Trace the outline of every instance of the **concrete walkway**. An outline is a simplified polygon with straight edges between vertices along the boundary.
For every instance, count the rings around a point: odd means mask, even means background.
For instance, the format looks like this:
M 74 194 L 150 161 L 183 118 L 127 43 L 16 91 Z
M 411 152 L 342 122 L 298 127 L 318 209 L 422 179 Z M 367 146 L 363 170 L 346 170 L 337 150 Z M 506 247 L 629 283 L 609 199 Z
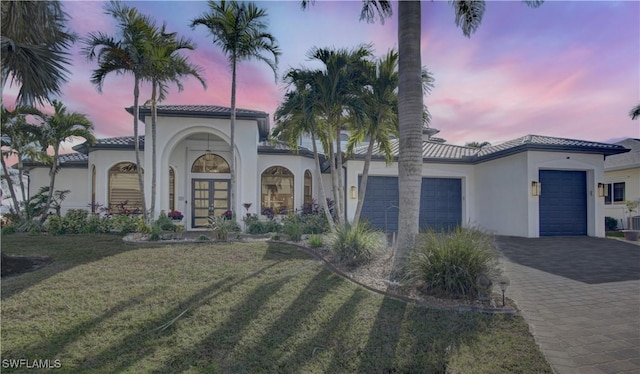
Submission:
M 536 341 L 556 374 L 623 373 L 640 373 L 640 246 L 613 239 L 580 237 L 562 237 L 533 239 L 509 237 L 497 237 L 506 276 L 510 278 L 511 284 L 507 290 L 507 296 L 515 301 L 529 325 Z

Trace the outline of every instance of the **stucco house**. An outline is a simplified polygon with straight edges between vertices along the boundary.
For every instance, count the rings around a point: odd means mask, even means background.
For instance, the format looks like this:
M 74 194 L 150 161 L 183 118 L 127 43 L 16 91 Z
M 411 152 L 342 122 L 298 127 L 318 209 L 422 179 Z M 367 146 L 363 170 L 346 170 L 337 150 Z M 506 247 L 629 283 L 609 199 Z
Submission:
M 629 151 L 624 146 L 586 141 L 530 135 L 497 145 L 479 149 L 448 144 L 432 136 L 437 130 L 426 128 L 424 132 L 422 197 L 420 203 L 420 227 L 450 227 L 454 225 L 474 225 L 498 234 L 528 237 L 551 235 L 577 235 L 604 236 L 605 199 L 598 186 L 604 183 L 604 158 Z M 156 216 L 162 211 L 178 210 L 184 213 L 186 230 L 205 229 L 209 210 L 218 216 L 230 208 L 229 146 L 230 108 L 202 105 L 158 105 L 157 138 L 157 177 Z M 272 207 L 276 212 L 298 210 L 305 201 L 319 198 L 319 180 L 323 180 L 327 189 L 331 187 L 329 174 L 316 172 L 312 151 L 303 148 L 296 152 L 283 145 L 268 141 L 269 117 L 265 112 L 239 109 L 237 113 L 236 136 L 237 178 L 236 205 L 239 218 L 246 213 L 260 213 L 263 207 Z M 74 146 L 76 153 L 62 155 L 55 189 L 72 191 L 62 205 L 63 209 L 88 209 L 100 204 L 117 212 L 126 200 L 128 209 L 140 206 L 132 137 L 99 139 L 95 145 Z M 382 157 L 374 157 L 362 215 L 370 224 L 387 231 L 397 231 L 398 209 L 397 162 L 387 165 Z M 364 161 L 364 149 L 359 149 L 344 164 L 347 216 L 352 219 L 356 208 L 358 187 Z M 147 126 L 141 140 L 146 199 L 151 198 L 151 128 Z M 30 194 L 48 183 L 47 167 L 30 163 Z M 139 113 L 142 122 L 150 118 L 150 109 L 144 106 Z M 397 155 L 399 142 L 393 139 L 393 150 Z M 247 211 L 244 204 L 252 204 Z
M 629 215 L 626 209 L 625 201 L 640 201 L 640 139 L 632 138 L 628 138 L 614 144 L 630 149 L 630 152 L 626 153 L 618 154 L 607 157 L 604 163 L 604 168 L 606 189 L 605 206 L 605 216 L 614 217 L 618 222 L 618 228 L 623 229 L 629 228 Z M 633 215 L 640 215 L 637 210 Z M 634 229 L 640 229 L 640 227 L 634 227 Z

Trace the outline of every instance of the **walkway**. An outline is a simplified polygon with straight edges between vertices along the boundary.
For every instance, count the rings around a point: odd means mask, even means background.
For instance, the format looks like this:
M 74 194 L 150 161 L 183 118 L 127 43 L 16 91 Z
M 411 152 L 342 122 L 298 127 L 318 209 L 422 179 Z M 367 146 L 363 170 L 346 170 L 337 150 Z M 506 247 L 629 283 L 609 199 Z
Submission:
M 506 295 L 515 301 L 529 325 L 535 339 L 556 374 L 623 373 L 640 373 L 640 246 L 612 239 L 580 237 L 563 237 L 530 239 L 510 237 L 497 237 L 498 245 L 502 253 L 505 274 L 512 280 Z

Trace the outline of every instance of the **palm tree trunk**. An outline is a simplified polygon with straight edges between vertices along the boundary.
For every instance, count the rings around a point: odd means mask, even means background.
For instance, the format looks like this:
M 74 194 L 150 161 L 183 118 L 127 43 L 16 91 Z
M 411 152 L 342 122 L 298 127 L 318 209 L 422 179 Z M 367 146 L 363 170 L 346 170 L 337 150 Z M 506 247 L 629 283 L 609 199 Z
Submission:
M 346 221 L 345 203 L 344 184 L 344 180 L 343 161 L 341 145 L 341 127 L 339 121 L 337 125 L 336 158 L 337 163 L 336 167 L 338 180 L 338 187 L 337 191 L 340 208 L 340 222 L 345 223 Z M 335 203 L 338 204 L 338 202 Z
M 230 136 L 230 176 L 231 180 L 230 193 L 230 210 L 235 214 L 236 212 L 235 207 L 236 185 L 236 176 L 235 153 L 235 136 L 236 114 L 236 71 L 237 59 L 234 55 L 232 58 L 232 64 L 231 107 Z
M 334 208 L 335 214 L 337 218 L 337 222 L 340 226 L 344 225 L 342 210 L 341 205 L 339 199 L 339 193 L 338 186 L 339 184 L 337 167 L 336 162 L 336 154 L 333 143 L 333 139 L 329 139 L 329 151 L 330 165 L 330 169 L 332 180 L 332 189 L 334 201 Z
M 362 177 L 359 188 L 358 200 L 356 210 L 353 221 L 353 226 L 357 226 L 360 218 L 361 212 L 363 206 L 363 202 L 365 197 L 368 179 L 368 175 L 370 167 L 374 145 L 373 136 L 372 136 L 368 146 L 364 164 Z
M 136 76 L 134 79 L 134 146 L 137 172 L 142 203 L 142 210 L 144 221 L 148 223 L 149 220 L 147 212 L 143 177 L 142 173 L 142 169 L 140 159 L 140 152 L 138 132 L 139 102 L 139 78 Z
M 21 211 L 16 194 L 15 193 L 13 182 L 10 174 L 9 173 L 8 168 L 6 164 L 5 158 L 2 156 L 0 159 L 5 177 L 10 193 L 12 200 L 14 204 L 15 212 L 19 219 L 22 219 L 22 215 Z
M 40 223 L 44 223 L 48 217 L 48 213 L 50 209 L 53 196 L 55 182 L 55 178 L 57 173 L 57 167 L 59 154 L 58 153 L 58 148 L 59 144 L 54 144 L 54 153 L 52 162 L 49 173 L 50 179 L 49 189 L 48 193 L 47 200 L 44 210 L 40 219 Z
M 421 25 L 421 5 L 419 1 L 399 1 L 398 6 L 399 83 L 398 94 L 399 136 L 399 152 L 398 173 L 399 199 L 398 246 L 392 269 L 391 280 L 401 280 L 406 270 L 406 265 L 410 251 L 415 245 L 419 229 L 419 207 L 422 178 L 422 125 L 423 97 L 421 77 L 420 33 Z
M 153 81 L 152 84 L 152 91 L 151 104 L 152 116 L 151 127 L 152 137 L 151 141 L 152 149 L 152 167 L 151 196 L 151 211 L 152 217 L 156 217 L 156 188 L 157 168 L 156 161 L 157 157 L 156 150 L 156 143 L 157 135 L 156 131 L 157 119 L 157 104 L 156 100 L 157 92 L 157 82 Z
M 22 159 L 22 155 L 18 154 L 18 174 L 19 180 L 18 182 L 20 187 L 21 193 L 21 201 L 26 202 L 28 193 L 24 182 L 24 167 Z
M 333 232 L 335 228 L 335 224 L 329 210 L 328 203 L 326 197 L 326 193 L 322 179 L 322 174 L 316 142 L 315 134 L 312 131 L 311 135 L 312 139 L 312 144 L 316 169 L 317 177 L 320 188 L 320 198 L 322 206 L 330 228 L 330 231 Z

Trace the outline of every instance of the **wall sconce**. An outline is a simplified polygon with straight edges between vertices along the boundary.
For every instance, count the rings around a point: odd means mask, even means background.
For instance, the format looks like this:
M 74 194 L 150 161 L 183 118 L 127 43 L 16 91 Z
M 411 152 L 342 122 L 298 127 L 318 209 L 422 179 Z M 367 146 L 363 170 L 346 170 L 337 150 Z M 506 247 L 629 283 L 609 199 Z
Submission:
M 540 196 L 541 194 L 541 183 L 537 181 L 532 181 L 531 184 L 531 192 L 532 196 Z
M 608 196 L 608 191 L 606 187 L 606 184 L 602 183 L 598 183 L 598 195 L 599 197 L 603 197 Z
M 350 195 L 351 199 L 356 199 L 357 197 L 357 190 L 355 186 L 351 186 L 350 189 Z

